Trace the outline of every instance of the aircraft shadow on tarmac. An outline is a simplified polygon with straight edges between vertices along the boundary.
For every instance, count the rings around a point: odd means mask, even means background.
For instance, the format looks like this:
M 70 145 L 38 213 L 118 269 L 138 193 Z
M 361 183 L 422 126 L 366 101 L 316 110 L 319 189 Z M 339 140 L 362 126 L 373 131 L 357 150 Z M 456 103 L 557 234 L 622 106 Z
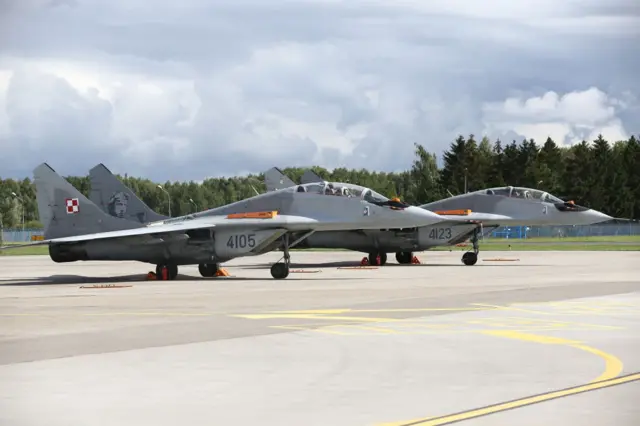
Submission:
M 453 263 L 448 263 L 444 264 L 440 263 L 427 263 L 406 265 L 393 263 L 388 263 L 383 266 L 378 266 L 362 265 L 358 262 L 350 261 L 344 261 L 340 262 L 310 263 L 290 263 L 290 269 L 305 268 L 343 268 L 348 267 L 350 268 L 362 266 L 372 268 L 378 268 L 383 269 L 393 267 L 400 267 L 404 268 L 417 267 L 467 267 L 460 262 L 459 264 Z M 502 267 L 509 266 L 546 266 L 528 263 L 524 264 L 512 261 L 498 261 L 496 262 L 479 262 L 472 267 L 493 267 L 498 266 Z M 247 269 L 269 269 L 272 265 L 258 264 L 248 264 L 250 265 L 233 266 L 234 268 Z
M 83 284 L 95 285 L 106 284 L 114 284 L 131 285 L 135 283 L 148 283 L 152 284 L 158 281 L 151 279 L 146 279 L 146 276 L 136 275 L 131 275 L 115 277 L 90 277 L 74 275 L 52 275 L 54 276 L 16 280 L 0 279 L 0 286 L 27 286 L 50 285 L 60 285 Z M 232 281 L 267 281 L 271 282 L 276 281 L 270 277 L 252 277 L 232 276 L 207 278 L 196 276 L 178 275 L 177 279 L 170 281 L 159 281 L 163 283 L 187 281 L 191 282 L 196 281 L 209 281 L 213 282 Z M 292 277 L 291 275 L 285 280 L 277 280 L 281 282 L 294 281 L 309 281 L 318 278 L 310 277 Z M 340 280 L 364 280 L 372 277 L 341 277 Z

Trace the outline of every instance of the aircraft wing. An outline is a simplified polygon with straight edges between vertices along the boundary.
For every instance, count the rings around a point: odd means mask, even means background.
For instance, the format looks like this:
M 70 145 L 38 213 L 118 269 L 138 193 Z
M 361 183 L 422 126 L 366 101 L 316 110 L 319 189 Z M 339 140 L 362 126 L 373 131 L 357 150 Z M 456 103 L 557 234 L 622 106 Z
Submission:
M 221 217 L 206 217 L 195 219 L 178 221 L 171 223 L 156 224 L 137 228 L 72 236 L 39 241 L 23 244 L 0 247 L 1 250 L 32 246 L 66 243 L 72 243 L 95 240 L 134 239 L 138 238 L 147 239 L 151 237 L 161 238 L 181 235 L 189 231 L 214 229 L 235 230 L 241 233 L 244 229 L 259 230 L 282 229 L 290 231 L 313 230 L 321 224 L 316 220 L 300 216 L 277 215 L 271 218 L 260 218 L 244 217 L 240 214 Z
M 471 213 L 463 215 L 455 215 L 441 214 L 442 217 L 450 220 L 454 220 L 458 222 L 462 220 L 465 220 L 477 222 L 499 222 L 511 220 L 513 219 L 509 216 L 496 214 L 471 212 Z

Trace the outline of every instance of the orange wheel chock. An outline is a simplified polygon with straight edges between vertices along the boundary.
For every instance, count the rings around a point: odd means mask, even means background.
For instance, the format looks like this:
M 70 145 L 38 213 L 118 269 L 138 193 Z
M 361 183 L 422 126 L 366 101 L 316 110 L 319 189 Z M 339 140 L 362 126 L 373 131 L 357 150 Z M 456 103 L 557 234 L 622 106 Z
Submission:
M 224 276 L 231 276 L 227 270 L 223 268 L 219 268 L 216 272 L 215 276 L 217 277 Z
M 360 263 L 361 266 L 365 266 L 369 265 L 368 257 L 363 257 Z
M 146 277 L 147 280 L 156 280 L 156 276 L 155 272 L 151 271 L 149 271 Z
M 420 260 L 416 257 L 418 256 L 413 256 L 411 263 L 412 264 L 421 264 Z

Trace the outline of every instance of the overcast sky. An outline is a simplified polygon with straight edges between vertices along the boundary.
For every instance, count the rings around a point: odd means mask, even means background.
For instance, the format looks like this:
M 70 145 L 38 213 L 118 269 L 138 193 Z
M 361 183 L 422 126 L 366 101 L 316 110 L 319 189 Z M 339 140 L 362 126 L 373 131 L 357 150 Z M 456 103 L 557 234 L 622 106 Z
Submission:
M 391 171 L 410 168 L 415 141 L 440 154 L 461 133 L 507 140 L 533 138 L 542 142 L 549 136 L 566 145 L 601 134 L 614 141 L 640 133 L 640 8 L 630 0 L 483 0 L 227 0 L 0 0 L 0 177 L 27 177 L 40 162 L 46 161 L 62 175 L 82 174 L 101 161 L 114 172 L 148 177 L 157 181 L 186 180 L 263 171 L 273 166 L 343 166 Z

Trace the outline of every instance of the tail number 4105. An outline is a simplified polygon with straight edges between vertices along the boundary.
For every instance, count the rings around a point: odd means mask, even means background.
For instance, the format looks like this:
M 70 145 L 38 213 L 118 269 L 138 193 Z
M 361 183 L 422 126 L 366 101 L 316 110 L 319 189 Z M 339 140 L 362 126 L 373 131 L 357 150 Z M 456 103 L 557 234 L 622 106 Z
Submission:
M 228 240 L 226 246 L 231 249 L 242 249 L 247 247 L 254 248 L 256 244 L 255 239 L 255 234 L 237 234 L 235 235 L 231 235 Z

